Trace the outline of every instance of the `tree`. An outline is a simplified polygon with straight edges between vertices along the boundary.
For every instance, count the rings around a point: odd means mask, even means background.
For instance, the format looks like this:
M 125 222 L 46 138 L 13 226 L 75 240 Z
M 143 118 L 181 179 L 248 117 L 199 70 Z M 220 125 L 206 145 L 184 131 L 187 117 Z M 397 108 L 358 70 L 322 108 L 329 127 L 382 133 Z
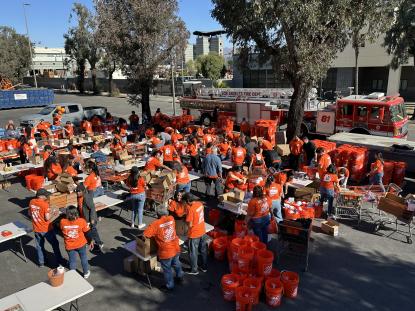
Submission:
M 78 81 L 77 82 L 80 93 L 84 93 L 84 78 L 86 65 L 86 61 L 88 61 L 90 66 L 93 89 L 93 93 L 97 95 L 98 91 L 96 81 L 96 65 L 100 58 L 100 49 L 98 45 L 98 36 L 96 32 L 96 21 L 94 16 L 88 9 L 87 7 L 79 3 L 74 3 L 73 9 L 70 18 L 70 22 L 76 15 L 77 23 L 76 27 L 70 27 L 64 36 L 65 40 L 65 52 L 69 55 L 71 59 L 76 61 Z
M 224 58 L 219 55 L 215 53 L 211 53 L 207 55 L 201 55 L 196 58 L 197 69 L 199 74 L 200 74 L 205 78 L 211 79 L 211 80 L 215 81 L 221 78 L 221 72 L 224 65 Z
M 351 0 L 351 8 L 354 12 L 351 15 L 350 37 L 352 46 L 355 52 L 355 94 L 359 94 L 359 71 L 358 60 L 361 46 L 368 42 L 372 43 L 383 33 L 390 28 L 393 22 L 393 10 L 398 0 Z
M 396 19 L 390 30 L 387 30 L 384 44 L 387 48 L 388 53 L 393 55 L 391 63 L 392 68 L 397 69 L 399 66 L 408 62 L 410 57 L 415 57 L 415 3 L 411 0 L 404 0 L 401 4 L 396 13 Z M 415 59 L 414 64 L 415 66 Z
M 118 67 L 117 60 L 111 55 L 113 54 L 108 53 L 105 51 L 102 56 L 100 63 L 99 62 L 99 67 L 104 70 L 108 80 L 108 90 L 110 98 L 113 94 L 113 87 L 112 82 L 113 78 L 113 74 Z
M 13 28 L 5 26 L 0 26 L 0 77 L 8 78 L 15 84 L 22 82 L 23 77 L 25 76 L 30 69 L 32 62 L 30 55 L 28 40 L 26 36 L 17 33 Z
M 350 25 L 350 0 L 325 1 L 321 0 L 293 0 L 289 1 L 279 0 L 245 0 L 212 0 L 215 6 L 211 15 L 218 20 L 237 45 L 242 49 L 241 58 L 248 52 L 257 51 L 272 59 L 275 69 L 283 73 L 291 83 L 294 89 L 288 114 L 287 138 L 290 140 L 300 132 L 304 111 L 304 105 L 315 82 L 326 75 L 331 62 L 335 59 L 337 52 L 343 50 L 348 41 L 347 31 Z
M 120 61 L 122 70 L 129 82 L 131 95 L 130 102 L 137 104 L 141 103 L 143 119 L 150 120 L 151 116 L 149 97 L 154 75 L 159 65 L 163 64 L 174 55 L 179 55 L 185 49 L 189 35 L 184 23 L 177 15 L 178 11 L 178 5 L 176 0 L 95 0 L 97 10 L 98 24 L 102 34 L 108 38 L 107 42 L 112 42 L 111 49 Z
M 186 61 L 185 68 L 187 75 L 191 76 L 195 76 L 197 72 L 195 61 L 191 60 L 190 59 L 187 63 Z

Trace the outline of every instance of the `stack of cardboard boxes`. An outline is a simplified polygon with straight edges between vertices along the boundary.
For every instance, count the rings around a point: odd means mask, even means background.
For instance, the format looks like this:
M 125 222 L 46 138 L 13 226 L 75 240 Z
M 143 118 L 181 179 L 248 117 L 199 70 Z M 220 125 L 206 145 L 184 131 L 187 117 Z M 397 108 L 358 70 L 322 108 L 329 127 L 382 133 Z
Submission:
M 148 183 L 149 187 L 146 191 L 146 196 L 151 199 L 155 201 L 164 203 L 169 197 L 173 195 L 175 183 L 175 176 L 173 172 L 167 171 L 160 172 L 153 172 L 149 174 L 145 175 L 146 182 Z
M 143 260 L 134 255 L 132 255 L 124 259 L 124 269 L 126 272 L 133 273 L 145 274 L 157 269 L 157 246 L 155 241 L 153 238 L 149 239 L 141 235 L 136 237 L 136 251 L 141 257 L 147 260 Z
M 225 209 L 231 210 L 238 214 L 243 213 L 244 209 L 244 205 L 243 203 L 245 196 L 245 192 L 237 189 L 234 189 L 233 191 L 225 193 L 219 196 L 219 200 L 224 203 L 223 204 Z

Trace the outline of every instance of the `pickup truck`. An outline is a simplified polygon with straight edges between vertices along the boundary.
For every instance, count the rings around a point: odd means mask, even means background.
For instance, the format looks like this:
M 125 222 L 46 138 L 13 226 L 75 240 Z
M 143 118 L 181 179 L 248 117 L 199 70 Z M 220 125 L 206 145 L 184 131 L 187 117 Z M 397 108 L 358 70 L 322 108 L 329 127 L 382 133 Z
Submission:
M 53 116 L 57 111 L 57 107 L 65 108 L 65 111 L 62 115 L 62 124 L 64 124 L 68 121 L 71 121 L 74 125 L 78 126 L 84 118 L 90 119 L 96 115 L 104 119 L 108 110 L 104 107 L 98 106 L 83 107 L 81 104 L 71 103 L 62 103 L 60 104 L 52 104 L 45 107 L 38 113 L 29 115 L 22 116 L 19 120 L 21 126 L 25 126 L 37 124 L 41 119 L 48 122 L 53 123 Z

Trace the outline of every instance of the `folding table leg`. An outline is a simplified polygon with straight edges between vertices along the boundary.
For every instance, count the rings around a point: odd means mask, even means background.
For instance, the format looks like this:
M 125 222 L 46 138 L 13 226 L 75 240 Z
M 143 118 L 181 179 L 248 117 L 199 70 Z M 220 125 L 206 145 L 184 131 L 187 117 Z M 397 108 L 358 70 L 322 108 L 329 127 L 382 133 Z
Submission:
M 18 240 L 19 245 L 20 243 L 20 247 L 23 257 L 24 255 L 24 260 L 27 264 L 27 258 L 25 254 L 22 241 L 22 237 L 21 236 Z
M 69 311 L 73 310 L 71 309 L 73 308 L 77 311 L 79 311 L 78 300 L 77 298 L 75 301 L 71 301 L 71 303 Z
M 147 272 L 146 275 L 147 280 L 150 290 L 152 290 L 152 287 L 149 275 Z

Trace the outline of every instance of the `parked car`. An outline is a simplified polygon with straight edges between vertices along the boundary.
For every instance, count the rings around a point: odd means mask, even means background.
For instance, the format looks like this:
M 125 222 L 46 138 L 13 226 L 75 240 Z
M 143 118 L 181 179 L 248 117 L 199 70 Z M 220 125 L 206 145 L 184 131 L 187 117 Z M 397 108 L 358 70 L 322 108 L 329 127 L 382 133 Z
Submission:
M 57 108 L 60 107 L 65 109 L 65 111 L 62 115 L 62 122 L 64 125 L 67 121 L 71 121 L 75 125 L 80 125 L 81 121 L 85 118 L 90 119 L 95 115 L 100 117 L 104 119 L 108 110 L 104 107 L 98 106 L 84 107 L 80 104 L 72 103 L 62 103 L 60 104 L 52 104 L 45 107 L 38 113 L 29 115 L 22 116 L 20 119 L 20 125 L 25 126 L 37 124 L 42 119 L 48 122 L 53 123 L 53 115 L 57 112 Z

